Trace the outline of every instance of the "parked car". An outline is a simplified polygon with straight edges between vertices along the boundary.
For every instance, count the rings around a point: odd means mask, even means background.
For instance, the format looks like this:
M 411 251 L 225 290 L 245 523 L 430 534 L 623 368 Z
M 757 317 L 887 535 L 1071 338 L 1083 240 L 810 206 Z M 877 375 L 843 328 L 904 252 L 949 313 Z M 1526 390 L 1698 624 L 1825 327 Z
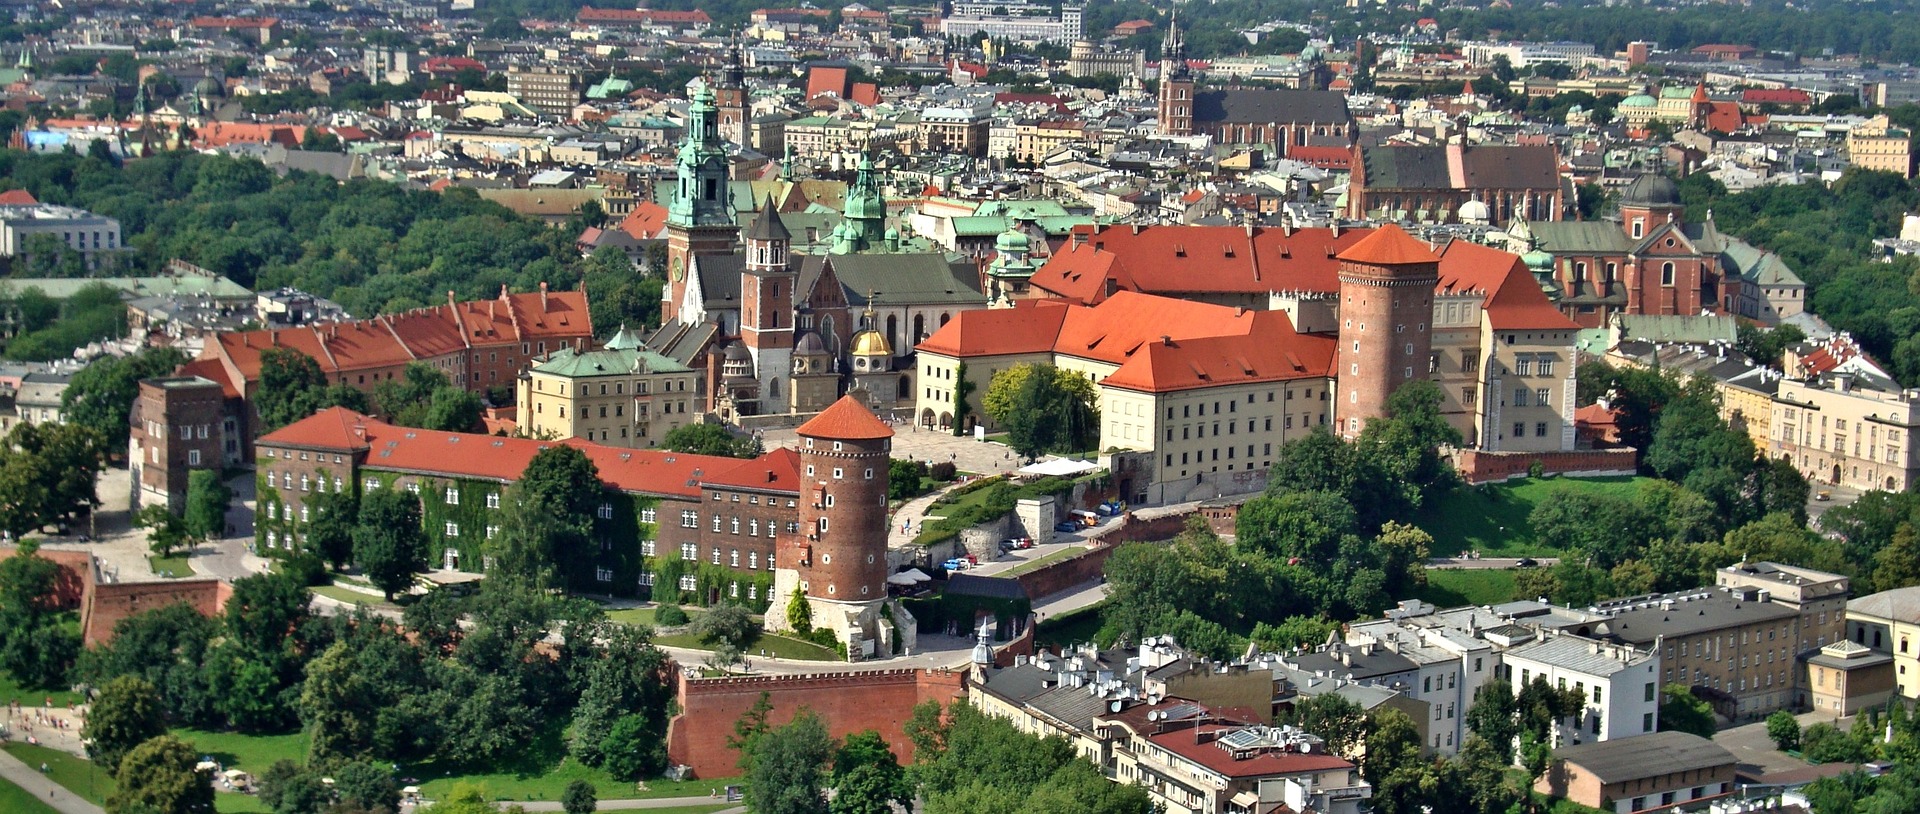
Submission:
M 1056 524 L 1054 530 L 1058 532 L 1068 533 L 1072 533 L 1080 530 L 1080 526 L 1073 522 L 1061 522 Z
M 950 572 L 963 571 L 967 570 L 974 565 L 971 561 L 965 558 L 954 558 L 946 561 L 941 565 L 943 569 Z
M 1830 490 L 1821 490 L 1815 494 L 1815 499 L 1819 501 L 1830 501 L 1832 498 L 1832 494 Z
M 999 547 L 1002 551 L 1009 551 L 1034 548 L 1034 542 L 1031 538 L 1023 537 L 1021 538 L 1011 538 L 1000 542 Z
M 1516 563 L 1516 567 L 1525 568 L 1531 568 L 1535 567 L 1539 564 L 1535 559 L 1528 557 L 1522 557 Z

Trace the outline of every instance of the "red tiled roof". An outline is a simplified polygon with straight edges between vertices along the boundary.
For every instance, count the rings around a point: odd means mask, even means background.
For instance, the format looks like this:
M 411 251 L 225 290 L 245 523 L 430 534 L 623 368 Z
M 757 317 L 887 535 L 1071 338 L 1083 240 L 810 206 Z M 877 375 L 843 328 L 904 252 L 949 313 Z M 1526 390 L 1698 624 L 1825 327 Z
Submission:
M 851 85 L 850 101 L 867 106 L 874 106 L 880 104 L 879 89 L 876 83 L 861 82 Z
M 644 24 L 663 23 L 686 24 L 711 24 L 711 18 L 705 11 L 696 9 L 688 11 L 658 10 L 601 9 L 588 6 L 580 9 L 576 17 L 578 23 L 633 23 Z
M 647 201 L 636 204 L 631 212 L 623 218 L 619 225 L 620 229 L 638 240 L 648 240 L 663 236 L 667 214 L 666 207 L 651 201 Z
M 1321 169 L 1337 169 L 1346 170 L 1351 168 L 1353 153 L 1349 148 L 1334 146 L 1291 146 L 1286 150 L 1285 158 L 1300 161 Z
M 1082 226 L 1032 277 L 1032 285 L 1045 292 L 1093 305 L 1106 298 L 1109 288 L 1170 295 L 1194 293 L 1244 293 L 1264 295 L 1273 291 L 1333 292 L 1338 289 L 1336 254 L 1372 234 L 1369 229 L 1341 229 L 1337 235 L 1330 229 L 1254 229 L 1250 237 L 1245 227 L 1179 226 L 1109 227 Z
M 291 446 L 344 452 L 365 452 L 364 465 L 377 469 L 505 482 L 515 481 L 538 452 L 558 443 L 578 448 L 594 463 L 605 486 L 624 492 L 698 498 L 704 475 L 760 463 L 782 454 L 779 450 L 748 463 L 725 457 L 603 446 L 577 439 L 557 442 L 399 427 L 335 406 L 262 437 L 256 443 L 261 446 Z
M 1217 735 L 1239 728 L 1214 724 L 1201 724 L 1196 731 L 1179 730 L 1148 736 L 1147 740 L 1159 747 L 1219 774 L 1232 778 L 1284 776 L 1353 768 L 1352 762 L 1328 754 L 1265 752 L 1237 761 L 1233 755 L 1212 742 L 1200 743 L 1198 735 Z
M 821 438 L 847 440 L 872 440 L 892 437 L 893 431 L 873 414 L 870 409 L 849 394 L 842 397 L 823 411 L 796 429 L 797 435 Z
M 731 487 L 788 493 L 799 493 L 799 467 L 797 451 L 790 448 L 778 448 L 754 460 L 746 461 L 735 467 L 717 472 L 702 481 L 703 485 Z
M 955 357 L 964 357 L 1049 352 L 1070 309 L 1067 302 L 1060 300 L 1018 300 L 1012 308 L 964 311 L 919 344 L 916 348 Z
M 848 84 L 848 71 L 845 67 L 816 65 L 810 68 L 807 75 L 806 98 L 811 99 L 825 94 L 843 98 L 849 93 Z
M 1251 312 L 1251 325 L 1245 334 L 1178 340 L 1148 341 L 1101 384 L 1107 386 L 1147 392 L 1165 392 L 1244 383 L 1327 377 L 1331 371 L 1336 341 L 1328 336 L 1304 336 L 1296 333 L 1284 311 Z M 1111 307 L 1113 299 L 1100 308 Z
M 464 70 L 485 71 L 485 64 L 469 57 L 453 56 L 439 56 L 426 59 L 421 68 L 428 73 L 453 72 Z
M 1711 130 L 1726 133 L 1732 133 L 1743 127 L 1747 120 L 1743 113 L 1739 109 L 1738 104 L 1733 102 L 1710 102 L 1705 124 Z
M 1803 90 L 1787 88 L 1779 89 L 1750 89 L 1743 90 L 1741 99 L 1743 103 L 1756 104 L 1769 103 L 1791 105 L 1808 105 L 1812 103 L 1811 95 Z
M 1339 260 L 1372 265 L 1408 265 L 1437 262 L 1438 258 L 1425 243 L 1411 236 L 1397 225 L 1388 224 L 1374 231 L 1370 236 L 1336 255 Z
M 1440 258 L 1438 291 L 1480 290 L 1488 293 L 1484 305 L 1491 327 L 1496 330 L 1575 330 L 1578 326 L 1550 302 L 1518 256 L 1464 240 L 1455 240 L 1443 247 Z
M 28 191 L 23 189 L 16 189 L 0 192 L 0 205 L 32 205 L 38 203 L 37 199 Z

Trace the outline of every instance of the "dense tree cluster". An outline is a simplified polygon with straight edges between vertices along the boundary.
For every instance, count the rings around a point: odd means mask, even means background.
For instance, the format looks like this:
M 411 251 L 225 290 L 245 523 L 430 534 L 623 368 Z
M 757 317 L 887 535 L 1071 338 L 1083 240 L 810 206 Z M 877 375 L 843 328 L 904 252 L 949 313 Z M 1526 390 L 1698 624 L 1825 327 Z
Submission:
M 342 184 L 328 177 L 296 172 L 281 179 L 255 159 L 193 153 L 165 154 L 120 166 L 89 156 L 0 151 L 0 176 L 47 202 L 78 206 L 118 219 L 132 252 L 122 260 L 128 273 L 155 273 L 168 259 L 181 258 L 260 290 L 290 285 L 335 301 L 360 317 L 442 303 L 450 290 L 464 300 L 494 297 L 502 286 L 531 291 L 543 281 L 562 291 L 586 284 L 594 323 L 610 328 L 624 322 L 639 326 L 658 321 L 657 279 L 652 300 L 615 290 L 632 282 L 631 264 L 616 269 L 578 255 L 573 232 L 550 228 L 481 199 L 474 191 L 457 187 L 441 192 L 409 191 L 380 180 L 357 180 Z
M 1815 814 L 1852 814 L 1856 812 L 1903 812 L 1920 810 L 1920 720 L 1898 700 L 1882 710 L 1876 709 L 1863 713 L 1845 733 L 1831 723 L 1815 723 L 1797 735 L 1803 758 L 1814 764 L 1841 762 L 1858 764 L 1879 760 L 1891 762 L 1891 769 L 1876 775 L 1859 769 L 1840 776 L 1818 780 L 1804 789 Z
M 1097 445 L 1100 433 L 1099 415 L 1092 380 L 1082 374 L 1043 364 L 1020 364 L 999 373 L 992 378 L 982 399 L 983 412 L 1007 432 L 1007 444 L 1025 459 L 1031 460 L 1050 452 L 1083 452 Z
M 760 454 L 761 446 L 757 439 L 749 436 L 737 435 L 723 425 L 698 422 L 675 427 L 662 438 L 662 445 L 671 451 L 695 454 L 745 458 L 753 458 Z
M 125 336 L 127 328 L 127 309 L 117 288 L 97 283 L 84 286 L 65 300 L 54 301 L 37 287 L 28 286 L 15 293 L 0 285 L 0 302 L 8 302 L 20 316 L 19 332 L 5 343 L 5 357 L 13 360 L 44 361 L 72 358 L 75 350 L 92 342 Z M 86 271 L 77 254 L 55 239 L 54 244 L 29 239 L 27 251 L 40 250 L 30 256 L 31 262 L 14 264 L 14 276 L 83 276 Z M 71 260 L 50 268 L 52 257 Z
M 1438 389 L 1425 382 L 1405 386 L 1390 399 L 1386 416 L 1371 422 L 1355 442 L 1346 442 L 1322 428 L 1281 446 L 1265 494 L 1243 503 L 1236 521 L 1236 541 L 1229 546 L 1200 522 L 1193 523 L 1173 543 L 1122 545 L 1105 564 L 1111 597 L 1103 612 L 1102 641 L 1168 634 L 1195 651 L 1222 659 L 1244 646 L 1246 636 L 1285 648 L 1324 640 L 1326 628 L 1316 619 L 1348 620 L 1379 611 L 1425 582 L 1424 567 L 1433 539 L 1422 530 L 1400 522 L 1432 495 L 1455 485 L 1456 477 L 1437 451 L 1459 437 L 1438 415 Z M 1267 620 L 1289 620 L 1284 634 Z
M 1146 814 L 1154 809 L 1143 788 L 1108 781 L 1094 764 L 1080 757 L 1069 742 L 1060 738 L 1043 738 L 1019 731 L 1010 721 L 984 714 L 964 702 L 949 707 L 943 720 L 938 703 L 929 702 L 916 706 L 906 729 L 915 746 L 915 763 L 907 772 L 921 794 L 926 814 L 1017 814 L 1021 812 L 1075 811 L 1090 814 Z
M 30 540 L 23 542 L 14 556 L 0 562 L 0 667 L 25 685 L 46 688 L 60 688 L 75 655 L 80 651 L 80 635 L 66 624 L 54 601 L 58 584 L 62 579 L 60 567 L 48 559 L 37 554 L 38 544 Z
M 92 510 L 99 502 L 94 481 L 104 462 L 105 440 L 91 427 L 68 423 L 38 424 L 21 422 L 0 439 L 0 529 L 17 537 L 46 526 L 66 523 Z

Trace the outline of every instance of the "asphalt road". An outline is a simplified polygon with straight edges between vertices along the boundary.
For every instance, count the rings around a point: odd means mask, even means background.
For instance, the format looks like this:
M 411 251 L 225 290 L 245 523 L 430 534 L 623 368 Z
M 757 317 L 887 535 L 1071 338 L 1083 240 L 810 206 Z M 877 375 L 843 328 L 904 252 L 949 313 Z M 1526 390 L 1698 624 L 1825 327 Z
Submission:
M 1483 570 L 1511 569 L 1519 567 L 1519 558 L 1461 558 L 1439 557 L 1428 560 L 1426 567 L 1433 569 Z M 1554 557 L 1537 557 L 1533 558 L 1539 567 L 1550 567 L 1558 564 L 1559 559 Z

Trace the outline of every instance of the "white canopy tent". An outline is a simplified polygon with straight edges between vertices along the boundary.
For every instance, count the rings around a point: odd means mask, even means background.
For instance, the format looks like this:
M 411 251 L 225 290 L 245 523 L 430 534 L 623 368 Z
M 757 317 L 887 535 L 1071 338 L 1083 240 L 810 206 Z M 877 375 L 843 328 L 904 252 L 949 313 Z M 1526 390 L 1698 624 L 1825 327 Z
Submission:
M 911 568 L 906 571 L 893 574 L 886 579 L 889 584 L 904 586 L 911 586 L 933 580 L 931 576 L 916 568 Z
M 1035 463 L 1021 468 L 1018 473 L 1022 475 L 1031 475 L 1047 477 L 1073 477 L 1100 469 L 1099 464 L 1089 461 L 1080 461 L 1056 458 Z

